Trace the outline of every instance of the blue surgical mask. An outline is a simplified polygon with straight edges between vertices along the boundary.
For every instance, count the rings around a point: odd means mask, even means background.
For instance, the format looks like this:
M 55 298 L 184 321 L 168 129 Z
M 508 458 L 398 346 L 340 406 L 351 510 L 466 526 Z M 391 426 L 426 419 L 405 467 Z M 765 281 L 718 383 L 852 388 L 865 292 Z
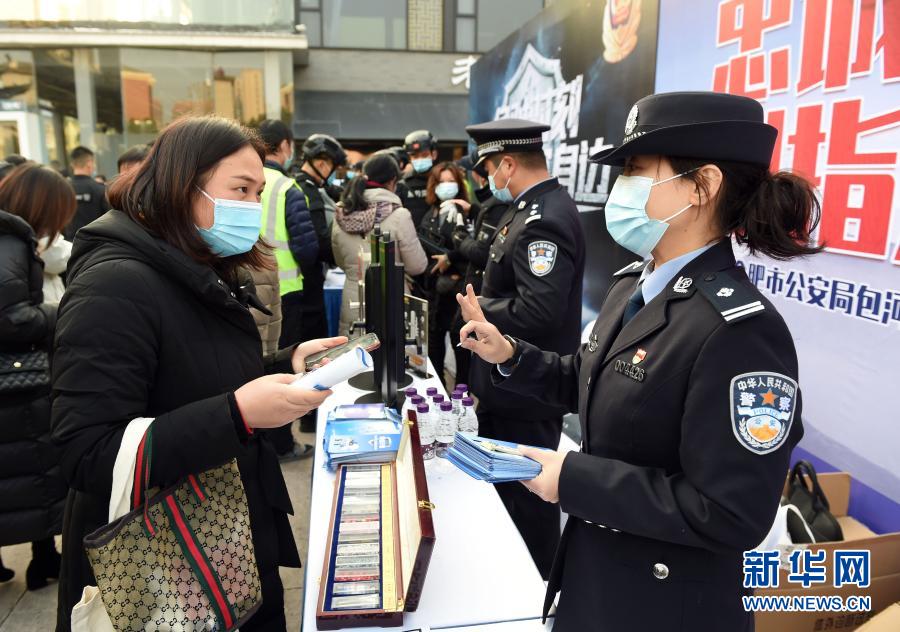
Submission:
M 419 173 L 423 173 L 428 171 L 432 168 L 433 164 L 433 159 L 429 157 L 427 158 L 413 159 L 412 164 L 415 172 Z
M 508 187 L 511 180 L 511 175 L 508 179 L 506 185 L 503 189 L 498 189 L 495 183 L 494 175 L 489 175 L 488 178 L 489 182 L 489 186 L 494 197 L 498 200 L 505 203 L 511 203 L 514 199 Z
M 346 174 L 346 180 L 348 181 L 353 179 L 357 174 L 357 172 L 353 171 L 347 171 Z
M 213 202 L 214 208 L 214 221 L 212 226 L 208 229 L 198 227 L 198 231 L 213 253 L 221 257 L 226 257 L 245 253 L 251 250 L 259 238 L 262 222 L 262 204 L 258 202 L 247 202 L 217 198 L 213 199 L 208 193 L 198 188 L 203 195 Z
M 296 152 L 292 151 L 291 155 L 283 164 L 284 170 L 287 171 L 290 169 L 294 162 L 295 158 L 295 153 Z
M 331 185 L 335 185 L 336 179 L 336 172 L 332 171 L 326 180 L 326 184 Z
M 435 189 L 435 193 L 440 200 L 444 201 L 454 199 L 457 195 L 459 191 L 458 183 L 453 182 L 441 182 L 436 185 Z
M 668 227 L 670 221 L 690 208 L 691 203 L 664 220 L 651 219 L 647 214 L 646 207 L 652 187 L 683 176 L 689 171 L 655 183 L 650 177 L 619 175 L 610 193 L 605 208 L 606 226 L 611 236 L 618 244 L 643 258 L 647 257 L 658 244 Z

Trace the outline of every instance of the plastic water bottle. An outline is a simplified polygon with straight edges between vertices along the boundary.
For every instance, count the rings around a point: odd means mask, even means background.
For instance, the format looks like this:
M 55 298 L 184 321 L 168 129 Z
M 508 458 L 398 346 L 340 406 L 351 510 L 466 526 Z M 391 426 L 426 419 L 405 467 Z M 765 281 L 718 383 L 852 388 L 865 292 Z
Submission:
M 419 429 L 420 441 L 423 459 L 428 460 L 434 458 L 435 454 L 435 434 L 436 430 L 434 421 L 430 413 L 428 404 L 423 403 L 418 405 L 417 410 L 417 421 Z
M 463 410 L 459 419 L 459 432 L 470 436 L 474 436 L 478 434 L 478 419 L 474 407 L 474 401 L 470 396 L 462 399 Z
M 456 430 L 456 420 L 453 415 L 451 402 L 443 402 L 440 405 L 436 437 L 436 453 L 438 457 L 445 457 L 450 448 L 452 447 Z
M 417 402 L 414 401 L 416 397 L 423 401 L 421 397 L 416 394 L 416 388 L 409 388 L 405 390 L 406 397 L 401 412 L 401 418 L 404 420 L 408 419 L 408 412 L 411 410 L 416 411 Z
M 451 395 L 451 399 L 450 401 L 452 405 L 454 415 L 458 418 L 462 412 L 462 400 L 464 397 L 463 393 L 456 391 Z
M 457 383 L 454 388 L 454 392 L 458 392 L 462 393 L 464 397 L 468 396 L 468 385 L 463 383 Z

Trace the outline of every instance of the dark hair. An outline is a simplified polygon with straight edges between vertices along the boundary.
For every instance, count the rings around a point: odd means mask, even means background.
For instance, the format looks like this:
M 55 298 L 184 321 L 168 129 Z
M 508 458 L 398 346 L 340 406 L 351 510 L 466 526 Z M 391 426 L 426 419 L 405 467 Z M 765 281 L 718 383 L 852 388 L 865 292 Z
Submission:
M 11 154 L 2 159 L 6 162 L 16 166 L 29 162 L 29 160 L 23 156 L 19 154 Z
M 382 188 L 388 183 L 398 178 L 400 174 L 400 170 L 396 160 L 389 152 L 382 150 L 374 154 L 364 163 L 362 173 L 353 178 L 346 187 L 341 197 L 341 201 L 345 211 L 350 213 L 367 208 L 367 203 L 364 196 L 366 188 Z
M 266 154 L 272 154 L 278 151 L 279 145 L 286 140 L 293 144 L 293 135 L 289 127 L 283 121 L 275 119 L 265 119 L 258 124 L 259 135 L 265 146 L 265 150 Z
M 759 252 L 775 259 L 784 260 L 799 256 L 807 256 L 820 252 L 824 246 L 810 246 L 810 235 L 820 220 L 821 208 L 813 186 L 803 177 L 783 171 L 771 173 L 766 166 L 730 161 L 710 161 L 691 158 L 667 157 L 674 171 L 697 185 L 705 198 L 709 199 L 708 184 L 699 171 L 692 171 L 708 164 L 716 165 L 723 174 L 722 182 L 714 201 L 717 221 L 722 235 L 733 235 L 738 243 L 746 245 L 752 254 Z
M 70 159 L 73 165 L 80 167 L 84 165 L 88 159 L 94 158 L 94 152 L 88 148 L 83 146 L 77 146 L 70 152 Z
M 192 203 L 220 161 L 245 147 L 251 147 L 264 161 L 264 147 L 255 132 L 229 119 L 212 116 L 182 118 L 172 123 L 161 132 L 146 158 L 137 169 L 115 180 L 109 188 L 109 200 L 112 206 L 124 212 L 137 223 L 197 261 L 211 266 L 228 281 L 233 281 L 237 267 L 246 266 L 261 269 L 270 267 L 267 245 L 260 240 L 248 253 L 222 258 L 214 254 L 198 232 L 192 213 Z
M 37 238 L 46 237 L 52 242 L 73 217 L 76 209 L 76 201 L 75 192 L 68 180 L 51 168 L 42 166 L 32 162 L 27 162 L 14 169 L 0 184 L 0 209 L 23 218 L 32 228 Z
M 443 172 L 448 171 L 452 173 L 459 190 L 457 197 L 463 199 L 467 199 L 467 190 L 465 186 L 465 176 L 463 170 L 456 164 L 452 162 L 442 162 L 430 171 L 426 187 L 426 200 L 430 206 L 437 206 L 441 201 L 437 196 L 435 192 L 435 188 L 440 182 L 440 177 Z
M 132 147 L 127 150 L 118 157 L 117 164 L 117 169 L 121 172 L 122 165 L 142 162 L 146 158 L 150 151 L 150 146 L 146 144 L 140 144 Z
M 547 164 L 546 157 L 543 151 L 531 151 L 527 152 L 512 152 L 496 154 L 489 157 L 495 168 L 498 167 L 503 157 L 508 156 L 514 159 L 520 165 L 526 169 L 534 169 L 547 168 Z

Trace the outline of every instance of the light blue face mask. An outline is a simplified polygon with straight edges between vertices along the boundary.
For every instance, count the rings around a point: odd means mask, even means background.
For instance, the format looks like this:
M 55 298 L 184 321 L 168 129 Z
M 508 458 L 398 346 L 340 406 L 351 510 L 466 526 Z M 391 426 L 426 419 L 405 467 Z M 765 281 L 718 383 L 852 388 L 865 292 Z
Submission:
M 353 171 L 347 171 L 346 174 L 346 180 L 352 180 L 357 174 L 357 172 Z
M 423 173 L 428 171 L 432 168 L 433 164 L 433 159 L 429 157 L 427 158 L 413 159 L 412 163 L 414 170 L 418 173 Z
M 511 175 L 508 179 L 506 185 L 503 189 L 498 189 L 495 184 L 494 175 L 488 175 L 489 186 L 493 196 L 498 200 L 505 203 L 511 203 L 514 199 L 509 189 L 509 184 L 511 180 Z
M 330 185 L 334 185 L 337 178 L 336 177 L 336 172 L 332 171 L 326 180 L 326 184 Z
M 691 172 L 687 171 L 658 182 L 649 177 L 620 175 L 613 186 L 605 206 L 605 217 L 607 229 L 612 237 L 618 244 L 643 258 L 647 257 L 658 244 L 668 227 L 670 221 L 690 208 L 693 204 L 689 204 L 666 219 L 658 220 L 648 217 L 646 206 L 652 187 L 673 180 Z
M 295 153 L 296 152 L 292 151 L 291 155 L 283 164 L 284 170 L 286 171 L 290 170 L 291 166 L 292 166 L 295 160 Z
M 456 182 L 442 182 L 435 186 L 435 193 L 440 200 L 444 201 L 454 199 L 460 190 Z
M 226 257 L 245 253 L 251 250 L 260 236 L 262 217 L 262 204 L 258 202 L 247 202 L 217 198 L 213 199 L 208 193 L 198 188 L 203 195 L 213 202 L 214 208 L 214 221 L 212 226 L 208 229 L 197 227 L 201 236 L 208 245 L 213 253 L 221 257 Z

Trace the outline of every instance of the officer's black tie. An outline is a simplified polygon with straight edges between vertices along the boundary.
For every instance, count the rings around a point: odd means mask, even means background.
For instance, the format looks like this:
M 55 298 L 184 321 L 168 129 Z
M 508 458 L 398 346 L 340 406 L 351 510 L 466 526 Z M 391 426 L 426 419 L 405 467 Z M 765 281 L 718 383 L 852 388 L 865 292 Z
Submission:
M 624 327 L 638 312 L 645 304 L 640 282 L 639 282 L 636 289 L 630 297 L 627 304 L 623 315 L 622 326 Z

